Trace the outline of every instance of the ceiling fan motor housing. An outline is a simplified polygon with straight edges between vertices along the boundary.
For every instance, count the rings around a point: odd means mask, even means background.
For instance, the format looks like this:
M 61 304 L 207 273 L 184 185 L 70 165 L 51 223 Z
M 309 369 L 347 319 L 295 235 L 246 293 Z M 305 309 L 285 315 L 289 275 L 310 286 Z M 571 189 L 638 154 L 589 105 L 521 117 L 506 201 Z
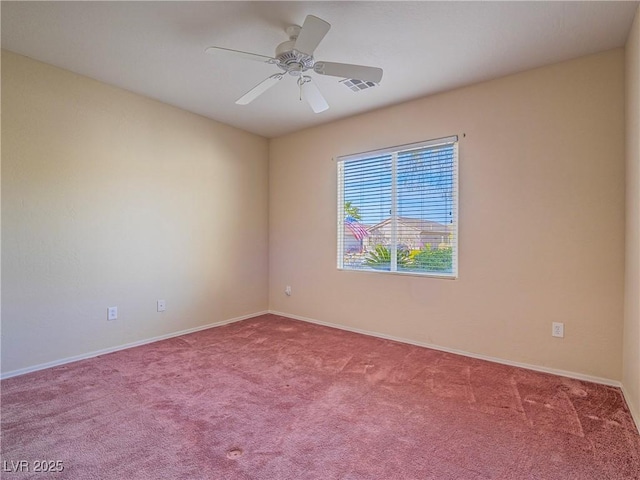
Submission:
M 288 28 L 286 33 L 290 33 L 290 39 L 278 45 L 276 49 L 275 56 L 278 67 L 292 75 L 299 76 L 301 73 L 313 68 L 314 62 L 313 56 L 300 52 L 294 49 L 300 26 L 294 34 L 293 30 L 290 32 L 289 30 L 294 28 L 294 26 Z

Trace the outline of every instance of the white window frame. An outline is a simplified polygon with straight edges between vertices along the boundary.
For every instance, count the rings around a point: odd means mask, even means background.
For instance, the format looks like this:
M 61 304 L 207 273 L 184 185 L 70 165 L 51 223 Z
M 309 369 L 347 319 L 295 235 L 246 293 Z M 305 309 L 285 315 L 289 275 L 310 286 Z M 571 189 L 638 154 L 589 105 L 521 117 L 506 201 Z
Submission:
M 446 137 L 349 155 L 337 157 L 337 268 L 342 271 L 369 272 L 385 274 L 418 276 L 423 277 L 451 279 L 458 279 L 459 248 L 458 250 L 459 237 L 459 152 L 458 135 Z M 397 220 L 398 216 L 397 207 L 397 162 L 398 154 L 406 151 L 431 147 L 435 147 L 439 145 L 452 145 L 454 150 L 453 161 L 453 169 L 454 177 L 452 187 L 453 198 L 452 205 L 453 228 L 452 255 L 452 271 L 448 273 L 429 271 L 397 271 Z M 353 268 L 344 265 L 344 202 L 344 163 L 383 156 L 390 154 L 392 158 L 391 171 L 392 169 L 391 213 L 390 270 L 378 270 L 371 268 Z

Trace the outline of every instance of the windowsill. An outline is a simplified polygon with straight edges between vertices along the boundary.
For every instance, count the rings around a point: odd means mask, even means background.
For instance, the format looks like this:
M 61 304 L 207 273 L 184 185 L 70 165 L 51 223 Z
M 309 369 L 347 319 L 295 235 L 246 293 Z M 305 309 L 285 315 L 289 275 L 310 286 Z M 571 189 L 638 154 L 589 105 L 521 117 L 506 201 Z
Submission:
M 345 272 L 355 272 L 359 273 L 372 274 L 395 275 L 416 277 L 423 278 L 430 278 L 452 280 L 457 280 L 459 275 L 455 274 L 445 274 L 429 273 L 429 274 L 413 272 L 393 271 L 380 270 L 370 269 L 357 269 L 341 268 L 337 268 L 338 271 Z

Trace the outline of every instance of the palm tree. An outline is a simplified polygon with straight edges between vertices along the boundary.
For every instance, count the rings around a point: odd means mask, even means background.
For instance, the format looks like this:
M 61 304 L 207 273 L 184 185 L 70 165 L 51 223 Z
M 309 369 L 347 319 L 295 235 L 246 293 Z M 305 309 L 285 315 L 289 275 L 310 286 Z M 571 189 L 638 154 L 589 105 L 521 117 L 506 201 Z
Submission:
M 352 218 L 357 221 L 361 221 L 361 216 L 359 212 L 359 208 L 358 207 L 353 205 L 351 201 L 347 201 L 344 205 L 344 211 L 346 215 Z

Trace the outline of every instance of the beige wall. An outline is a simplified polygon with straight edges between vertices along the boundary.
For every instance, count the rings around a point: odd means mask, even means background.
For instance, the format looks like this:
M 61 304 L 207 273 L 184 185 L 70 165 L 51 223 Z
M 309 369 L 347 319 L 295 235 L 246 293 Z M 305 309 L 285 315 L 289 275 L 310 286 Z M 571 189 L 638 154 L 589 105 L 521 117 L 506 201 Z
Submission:
M 268 140 L 45 64 L 2 51 L 2 372 L 7 372 L 266 310 L 268 305 Z M 106 321 L 107 306 L 119 308 L 119 320 Z M 167 312 L 156 313 L 156 299 L 166 299 Z
M 628 402 L 640 429 L 640 6 L 636 14 L 633 26 L 626 45 L 626 156 L 627 164 L 626 193 L 626 266 L 625 289 L 625 312 L 623 358 L 623 384 Z
M 616 380 L 621 380 L 624 259 L 624 49 L 616 50 L 550 66 L 407 103 L 274 139 L 270 145 L 270 309 L 280 312 L 488 356 Z M 332 158 L 342 155 L 452 135 L 460 135 L 460 208 L 459 279 L 451 280 L 336 270 L 336 165 Z M 551 322 L 565 322 L 565 339 L 551 337 Z M 284 295 L 285 285 L 292 285 L 292 297 Z

